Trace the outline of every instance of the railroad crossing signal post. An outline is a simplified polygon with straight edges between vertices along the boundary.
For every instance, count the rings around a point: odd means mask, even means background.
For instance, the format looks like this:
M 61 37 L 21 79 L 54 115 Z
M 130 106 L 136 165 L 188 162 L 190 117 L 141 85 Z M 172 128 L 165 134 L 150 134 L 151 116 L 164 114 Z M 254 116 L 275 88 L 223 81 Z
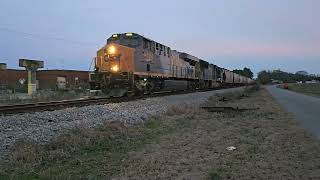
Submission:
M 43 68 L 44 67 L 44 63 L 43 61 L 35 60 L 23 59 L 19 59 L 19 66 L 21 67 L 25 67 L 28 72 L 28 95 L 31 95 L 36 92 L 37 88 L 36 79 L 36 72 L 39 68 Z

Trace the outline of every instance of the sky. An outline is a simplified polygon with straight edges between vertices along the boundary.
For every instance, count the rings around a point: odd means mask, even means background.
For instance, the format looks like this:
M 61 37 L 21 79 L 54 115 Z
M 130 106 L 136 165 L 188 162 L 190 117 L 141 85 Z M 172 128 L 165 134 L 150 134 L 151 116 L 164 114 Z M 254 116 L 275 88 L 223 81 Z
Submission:
M 256 73 L 262 70 L 280 69 L 284 71 L 293 72 L 301 70 L 316 74 L 320 73 L 320 0 L 164 0 L 160 1 L 140 0 L 56 0 L 52 1 L 34 0 L 1 0 L 0 5 L 0 62 L 8 63 L 8 68 L 18 68 L 18 58 L 40 59 L 45 61 L 45 67 L 49 69 L 65 69 L 88 70 L 97 50 L 105 44 L 107 39 L 114 33 L 135 32 L 166 45 L 174 49 L 185 52 L 206 60 L 212 63 L 232 70 L 249 67 Z

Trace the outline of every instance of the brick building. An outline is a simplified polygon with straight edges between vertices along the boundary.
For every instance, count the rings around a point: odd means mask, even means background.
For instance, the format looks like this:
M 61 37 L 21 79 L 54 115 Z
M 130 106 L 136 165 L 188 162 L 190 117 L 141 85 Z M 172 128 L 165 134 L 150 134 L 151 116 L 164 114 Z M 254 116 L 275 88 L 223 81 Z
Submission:
M 59 88 L 57 87 L 69 89 L 85 88 L 89 87 L 89 71 L 63 70 L 39 70 L 37 73 L 38 86 L 40 90 L 46 89 L 50 89 L 55 90 Z M 26 88 L 27 82 L 27 70 L 9 69 L 0 70 L 0 88 L 3 89 L 22 90 Z

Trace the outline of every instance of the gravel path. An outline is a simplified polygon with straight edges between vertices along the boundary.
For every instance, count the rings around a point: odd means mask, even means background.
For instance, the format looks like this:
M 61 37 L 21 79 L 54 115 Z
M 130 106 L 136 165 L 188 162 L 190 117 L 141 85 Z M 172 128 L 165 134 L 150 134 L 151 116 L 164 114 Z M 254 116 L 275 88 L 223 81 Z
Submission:
M 40 143 L 46 143 L 54 136 L 64 131 L 80 127 L 98 127 L 108 121 L 122 121 L 129 125 L 135 124 L 143 121 L 150 116 L 159 115 L 166 112 L 168 108 L 173 106 L 194 104 L 197 105 L 203 103 L 211 96 L 217 93 L 228 91 L 237 91 L 243 88 L 235 88 L 233 89 L 221 90 L 180 95 L 152 98 L 130 102 L 116 103 L 113 104 L 97 105 L 53 111 L 39 112 L 28 114 L 8 116 L 0 116 L 0 159 L 5 158 L 8 153 L 11 146 L 19 139 L 26 139 Z

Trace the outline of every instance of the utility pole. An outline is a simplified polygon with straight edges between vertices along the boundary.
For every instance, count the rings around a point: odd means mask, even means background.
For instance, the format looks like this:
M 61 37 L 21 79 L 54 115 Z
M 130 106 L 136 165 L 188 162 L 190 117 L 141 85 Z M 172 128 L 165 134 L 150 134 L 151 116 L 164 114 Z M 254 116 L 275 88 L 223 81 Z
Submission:
M 7 85 L 7 78 L 8 80 L 6 72 L 7 66 L 7 64 L 5 63 L 0 63 L 0 73 L 2 77 L 0 77 L 0 90 L 6 89 Z

